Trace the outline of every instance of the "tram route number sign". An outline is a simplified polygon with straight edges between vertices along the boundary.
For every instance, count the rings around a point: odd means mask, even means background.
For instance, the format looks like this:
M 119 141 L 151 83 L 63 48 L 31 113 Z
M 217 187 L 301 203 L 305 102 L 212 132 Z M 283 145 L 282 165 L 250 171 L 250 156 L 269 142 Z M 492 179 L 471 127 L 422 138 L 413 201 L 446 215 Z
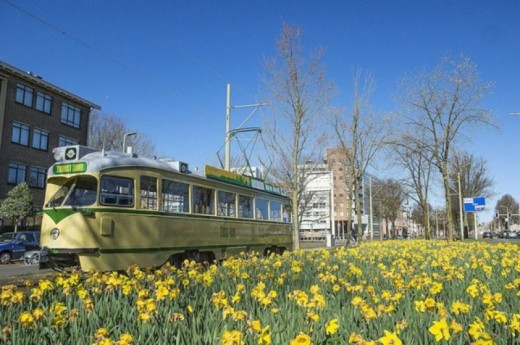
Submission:
M 485 206 L 485 198 L 483 197 L 475 197 L 471 198 L 464 198 L 464 212 L 476 212 L 484 210 Z

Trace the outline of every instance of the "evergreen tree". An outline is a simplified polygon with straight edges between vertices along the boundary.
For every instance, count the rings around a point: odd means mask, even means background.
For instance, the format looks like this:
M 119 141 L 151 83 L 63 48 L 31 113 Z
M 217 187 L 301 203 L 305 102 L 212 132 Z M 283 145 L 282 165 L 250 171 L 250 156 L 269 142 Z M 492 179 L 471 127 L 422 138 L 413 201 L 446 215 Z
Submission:
M 29 188 L 25 182 L 16 186 L 8 192 L 7 197 L 4 201 L 0 203 L 0 218 L 6 218 L 11 219 L 14 225 L 14 231 L 17 231 L 18 222 L 22 219 L 29 215 L 33 211 L 32 202 L 32 194 Z

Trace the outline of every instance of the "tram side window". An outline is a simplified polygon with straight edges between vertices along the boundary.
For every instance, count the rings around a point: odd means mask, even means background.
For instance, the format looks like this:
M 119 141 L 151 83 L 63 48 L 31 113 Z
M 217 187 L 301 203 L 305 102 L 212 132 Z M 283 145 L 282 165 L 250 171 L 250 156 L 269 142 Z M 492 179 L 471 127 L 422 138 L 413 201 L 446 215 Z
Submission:
M 252 198 L 250 197 L 240 195 L 239 198 L 239 217 L 244 218 L 253 218 L 253 205 Z
M 140 176 L 140 200 L 141 198 L 140 204 L 142 209 L 150 209 L 157 210 L 157 178 L 148 176 Z
M 283 207 L 283 222 L 287 223 L 291 223 L 291 210 L 290 205 L 284 204 Z
M 275 221 L 281 221 L 281 203 L 276 201 L 271 201 L 270 204 L 270 220 Z
M 215 190 L 198 186 L 193 186 L 193 212 L 203 214 L 214 214 L 214 200 Z
M 255 216 L 256 219 L 268 220 L 269 213 L 268 204 L 268 200 L 259 198 L 256 198 L 255 203 L 255 207 L 256 211 Z
M 134 184 L 132 179 L 104 175 L 101 179 L 100 203 L 104 205 L 132 206 L 134 205 Z
M 222 191 L 218 191 L 218 200 L 217 215 L 221 216 L 236 217 L 236 197 L 235 193 L 228 192 Z
M 164 179 L 162 186 L 162 196 L 163 202 L 162 207 L 162 211 L 171 212 L 189 212 L 189 185 L 184 183 Z

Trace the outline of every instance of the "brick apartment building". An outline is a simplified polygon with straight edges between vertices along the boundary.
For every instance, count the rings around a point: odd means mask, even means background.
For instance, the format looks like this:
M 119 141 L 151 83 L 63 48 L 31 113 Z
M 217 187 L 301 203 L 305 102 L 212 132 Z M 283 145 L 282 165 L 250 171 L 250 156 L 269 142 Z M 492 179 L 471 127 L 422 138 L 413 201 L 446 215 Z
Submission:
M 36 209 L 41 209 L 44 198 L 44 190 L 47 170 L 54 161 L 52 149 L 59 146 L 78 144 L 86 145 L 87 139 L 88 124 L 90 113 L 93 109 L 101 109 L 97 105 L 45 81 L 40 77 L 29 72 L 25 72 L 0 61 L 0 201 L 4 199 L 11 188 L 19 183 L 26 182 L 31 189 L 33 196 L 33 204 Z

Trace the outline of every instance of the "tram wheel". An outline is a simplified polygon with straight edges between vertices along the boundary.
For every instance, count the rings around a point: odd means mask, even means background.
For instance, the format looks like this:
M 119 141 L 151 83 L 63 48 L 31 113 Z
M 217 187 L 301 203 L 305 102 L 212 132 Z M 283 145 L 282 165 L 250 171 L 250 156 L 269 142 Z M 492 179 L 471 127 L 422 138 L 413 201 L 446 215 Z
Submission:
M 171 256 L 170 255 L 169 262 L 170 264 L 175 267 L 180 269 L 181 267 L 182 269 L 182 265 L 185 259 L 185 255 L 183 254 L 175 254 Z

